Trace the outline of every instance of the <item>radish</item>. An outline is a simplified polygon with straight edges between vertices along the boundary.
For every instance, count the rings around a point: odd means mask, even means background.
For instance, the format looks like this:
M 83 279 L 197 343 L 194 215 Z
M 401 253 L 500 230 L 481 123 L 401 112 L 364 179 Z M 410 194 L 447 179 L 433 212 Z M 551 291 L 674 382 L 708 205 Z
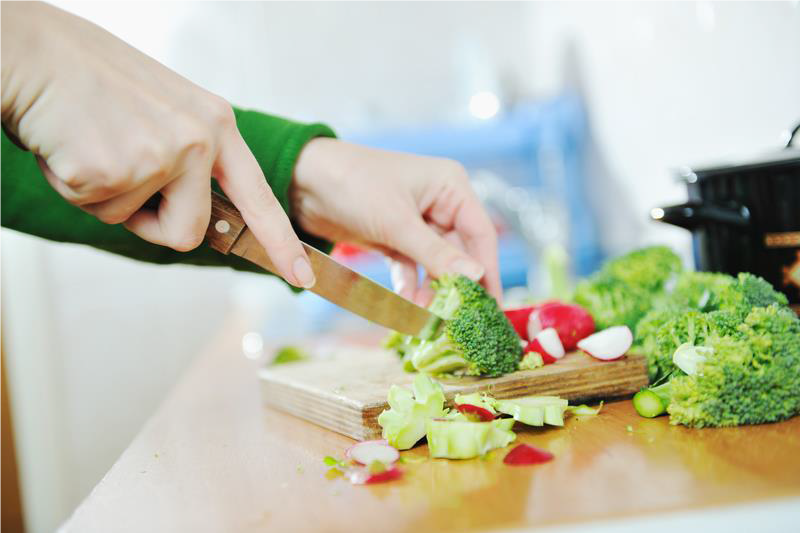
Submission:
M 504 459 L 504 463 L 510 465 L 529 465 L 547 462 L 553 459 L 554 455 L 547 451 L 543 450 L 524 444 L 519 444 L 507 454 Z
M 369 441 L 358 442 L 346 450 L 345 457 L 363 465 L 369 465 L 376 461 L 388 465 L 392 464 L 398 460 L 400 456 L 397 449 L 389 445 L 386 440 L 373 440 Z
M 357 485 L 378 483 L 396 480 L 402 477 L 402 471 L 394 465 L 393 467 L 382 470 L 364 467 L 356 467 L 348 469 L 344 474 L 350 482 Z
M 593 333 L 596 328 L 592 317 L 587 311 L 578 305 L 558 303 L 544 305 L 530 314 L 527 329 L 528 338 L 532 339 L 541 331 L 550 327 L 555 328 L 566 351 L 571 351 L 575 349 L 578 341 Z
M 545 364 L 549 364 L 561 358 L 566 354 L 557 332 L 554 328 L 548 328 L 538 333 L 525 349 L 525 352 L 535 351 L 541 355 Z
M 533 306 L 526 307 L 515 309 L 508 309 L 504 310 L 504 313 L 515 330 L 520 337 L 527 340 L 527 326 L 530 314 L 535 310 Z
M 631 330 L 626 326 L 613 326 L 584 338 L 577 343 L 577 347 L 589 355 L 599 360 L 608 361 L 617 359 L 623 356 L 631 346 L 633 341 L 633 336 Z
M 509 309 L 503 310 L 506 316 L 520 337 L 525 340 L 529 340 L 533 337 L 529 337 L 528 332 L 528 325 L 530 316 L 533 312 L 541 309 L 547 306 L 555 304 L 560 304 L 561 302 L 554 300 L 549 300 L 534 305 L 513 309 Z
M 470 404 L 460 404 L 456 406 L 457 410 L 468 417 L 475 417 L 482 421 L 490 421 L 495 419 L 495 415 L 486 408 Z

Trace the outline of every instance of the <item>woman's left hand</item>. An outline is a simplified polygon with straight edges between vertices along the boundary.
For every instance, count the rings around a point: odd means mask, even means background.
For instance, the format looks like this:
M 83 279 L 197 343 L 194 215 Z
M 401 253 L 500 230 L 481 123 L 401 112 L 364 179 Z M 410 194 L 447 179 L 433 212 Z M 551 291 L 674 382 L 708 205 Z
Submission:
M 429 282 L 445 273 L 460 273 L 480 282 L 499 302 L 502 294 L 498 271 L 496 231 L 489 217 L 472 190 L 465 169 L 453 160 L 378 150 L 333 139 L 320 138 L 310 141 L 303 150 L 295 168 L 295 177 L 290 191 L 293 215 L 305 231 L 333 241 L 346 241 L 383 252 L 390 260 L 393 283 L 397 292 L 421 305 L 427 304 L 432 295 Z M 428 276 L 423 284 L 418 284 L 417 265 L 424 267 Z

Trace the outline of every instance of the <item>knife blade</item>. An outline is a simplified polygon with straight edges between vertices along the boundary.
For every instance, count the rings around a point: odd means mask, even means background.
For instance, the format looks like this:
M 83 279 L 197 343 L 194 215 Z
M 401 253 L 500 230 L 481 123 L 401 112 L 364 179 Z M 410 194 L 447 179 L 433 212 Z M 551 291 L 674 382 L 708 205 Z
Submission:
M 307 244 L 302 243 L 311 263 L 317 281 L 310 290 L 329 301 L 370 321 L 402 333 L 428 339 L 441 328 L 444 321 L 439 317 L 364 276 L 341 264 L 323 252 Z M 212 216 L 206 235 L 206 241 L 212 248 L 226 254 L 233 253 L 277 275 L 277 270 L 264 249 L 247 226 L 237 209 L 225 197 L 212 192 Z

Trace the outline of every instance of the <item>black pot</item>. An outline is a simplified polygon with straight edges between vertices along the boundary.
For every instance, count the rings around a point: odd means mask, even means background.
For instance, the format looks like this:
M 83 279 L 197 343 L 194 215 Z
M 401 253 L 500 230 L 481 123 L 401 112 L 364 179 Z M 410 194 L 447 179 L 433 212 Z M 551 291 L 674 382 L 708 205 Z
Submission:
M 687 185 L 689 200 L 683 204 L 652 209 L 651 215 L 653 219 L 683 227 L 692 231 L 695 260 L 698 270 L 722 272 L 734 275 L 740 272 L 751 272 L 768 280 L 775 288 L 784 292 L 795 310 L 800 312 L 800 149 L 791 147 L 791 138 L 785 150 L 761 159 L 739 164 L 682 170 L 680 177 Z

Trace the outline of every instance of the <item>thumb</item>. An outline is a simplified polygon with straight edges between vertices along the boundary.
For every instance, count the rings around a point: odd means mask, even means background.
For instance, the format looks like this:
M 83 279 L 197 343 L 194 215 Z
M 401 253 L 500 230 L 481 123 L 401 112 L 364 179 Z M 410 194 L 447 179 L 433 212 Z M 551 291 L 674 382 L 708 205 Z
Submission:
M 412 223 L 401 226 L 395 226 L 393 234 L 389 236 L 390 243 L 397 251 L 423 266 L 431 277 L 438 278 L 447 273 L 454 273 L 461 274 L 477 282 L 484 276 L 484 269 L 482 265 L 473 259 L 461 249 L 449 242 L 421 219 L 417 217 Z

